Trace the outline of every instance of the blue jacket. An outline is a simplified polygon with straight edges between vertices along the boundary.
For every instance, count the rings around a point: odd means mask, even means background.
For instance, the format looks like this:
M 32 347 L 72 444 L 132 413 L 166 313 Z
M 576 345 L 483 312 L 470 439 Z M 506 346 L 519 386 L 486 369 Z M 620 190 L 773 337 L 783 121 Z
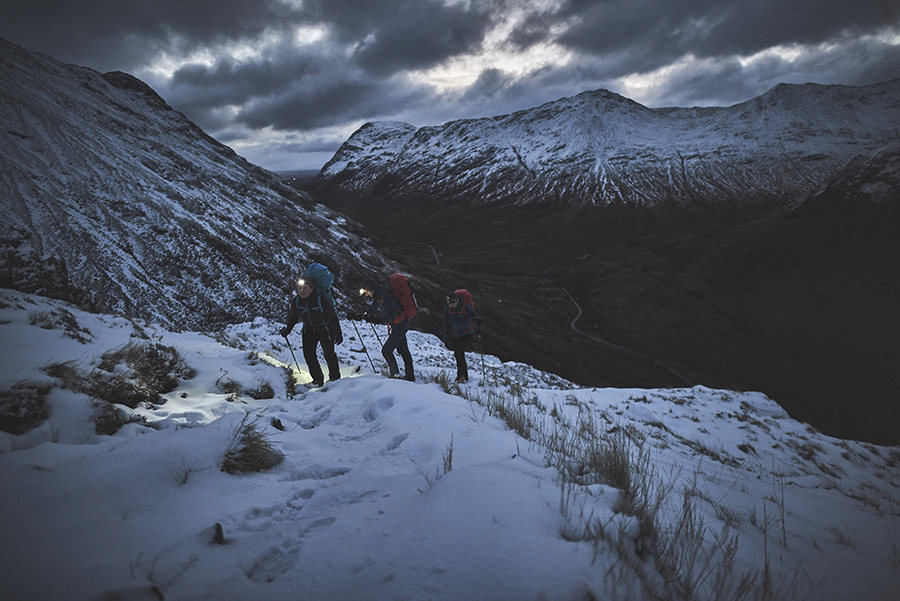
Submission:
M 445 306 L 443 311 L 444 321 L 444 341 L 446 342 L 451 338 L 457 338 L 474 333 L 476 323 L 479 319 L 477 314 L 473 307 L 460 301 L 459 305 L 463 308 L 455 311 L 451 309 L 449 305 Z

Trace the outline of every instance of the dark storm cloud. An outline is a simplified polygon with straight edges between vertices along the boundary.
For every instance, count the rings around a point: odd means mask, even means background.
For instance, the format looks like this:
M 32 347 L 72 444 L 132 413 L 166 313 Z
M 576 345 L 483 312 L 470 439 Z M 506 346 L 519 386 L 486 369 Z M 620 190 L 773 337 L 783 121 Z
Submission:
M 524 19 L 512 30 L 506 42 L 517 48 L 525 48 L 546 41 L 551 38 L 551 28 L 558 19 L 552 12 L 543 10 L 536 12 L 532 12 L 526 15 Z
M 218 41 L 255 36 L 265 29 L 281 22 L 289 12 L 277 0 L 205 0 L 198 2 L 179 0 L 136 1 L 132 0 L 4 0 L 0 5 L 0 35 L 26 48 L 42 52 L 64 61 L 101 70 L 133 70 L 153 58 L 157 50 L 165 49 L 187 51 Z
M 392 73 L 400 70 L 426 68 L 439 64 L 448 58 L 468 51 L 479 46 L 487 31 L 490 23 L 486 13 L 475 10 L 464 10 L 411 0 L 403 11 L 371 34 L 371 38 L 359 43 L 356 48 L 355 57 L 361 67 L 376 74 Z
M 900 77 L 900 51 L 895 41 L 864 36 L 887 31 L 900 35 L 900 8 L 895 0 L 325 0 L 5 0 L 0 3 L 0 36 L 31 50 L 102 71 L 123 70 L 144 78 L 173 106 L 215 136 L 256 148 L 254 129 L 269 131 L 272 148 L 296 153 L 298 135 L 318 139 L 317 147 L 340 144 L 338 132 L 368 120 L 397 119 L 424 126 L 467 117 L 493 116 L 527 108 L 587 90 L 603 88 L 628 95 L 623 86 L 641 85 L 641 102 L 649 106 L 734 104 L 760 94 L 780 82 L 812 82 L 863 85 Z M 493 42 L 492 29 L 512 16 L 516 20 L 501 46 L 508 51 L 554 52 L 553 45 L 569 52 L 567 60 L 541 62 L 541 68 L 525 64 L 505 70 L 488 59 L 467 63 L 472 84 L 444 89 L 422 82 L 421 71 L 479 53 Z M 737 60 L 776 46 L 802 49 L 788 56 L 768 52 L 751 61 Z M 159 59 L 164 56 L 178 66 L 174 74 L 158 75 Z M 238 43 L 257 52 L 229 52 Z M 183 62 L 190 56 L 203 56 L 190 64 Z M 335 140 L 321 138 L 326 128 Z M 266 147 L 266 158 L 278 152 Z
M 216 109 L 224 104 L 241 106 L 237 119 L 246 126 L 282 129 L 309 129 L 332 125 L 364 115 L 375 117 L 389 115 L 400 107 L 435 96 L 421 85 L 414 85 L 401 78 L 390 79 L 391 74 L 411 69 L 430 67 L 480 44 L 490 21 L 482 9 L 444 6 L 441 2 L 417 0 L 390 0 L 385 2 L 330 0 L 304 3 L 303 14 L 293 14 L 297 24 L 328 24 L 329 39 L 309 48 L 275 47 L 262 58 L 239 62 L 229 57 L 220 57 L 212 66 L 190 65 L 177 70 L 169 85 L 171 101 L 203 124 L 212 124 Z M 353 50 L 348 54 L 341 52 L 340 42 L 348 43 Z
M 304 130 L 330 126 L 368 116 L 372 118 L 390 115 L 399 107 L 424 100 L 433 94 L 423 85 L 412 84 L 404 78 L 373 77 L 354 65 L 334 58 L 334 54 L 317 49 L 268 53 L 265 57 L 247 61 L 239 61 L 224 56 L 212 66 L 190 65 L 176 71 L 168 87 L 170 100 L 203 124 L 211 124 L 216 117 L 216 110 L 223 105 L 240 106 L 236 118 L 238 122 L 253 128 L 270 127 L 283 130 Z
M 579 52 L 598 55 L 627 52 L 635 58 L 628 63 L 628 69 L 652 70 L 688 53 L 700 58 L 754 53 L 776 45 L 815 44 L 826 41 L 844 32 L 865 33 L 898 23 L 900 12 L 895 2 L 883 0 L 792 0 L 788 2 L 781 0 L 692 0 L 677 2 L 666 0 L 613 0 L 606 2 L 583 0 L 568 0 L 555 16 L 568 21 L 569 25 L 558 41 Z
M 282 94 L 262 97 L 247 104 L 239 113 L 237 119 L 249 127 L 254 128 L 272 127 L 276 129 L 315 129 L 363 119 L 387 118 L 400 107 L 421 102 L 432 96 L 426 89 L 384 81 L 369 79 L 329 79 L 312 88 L 305 85 L 298 85 Z
M 176 70 L 168 84 L 173 100 L 184 106 L 191 106 L 197 109 L 207 106 L 240 105 L 255 98 L 282 94 L 291 89 L 296 89 L 297 84 L 325 75 L 342 73 L 343 68 L 330 59 L 326 53 L 301 51 L 285 46 L 274 48 L 264 56 L 252 60 L 240 61 L 228 56 L 222 56 L 212 65 L 189 64 Z

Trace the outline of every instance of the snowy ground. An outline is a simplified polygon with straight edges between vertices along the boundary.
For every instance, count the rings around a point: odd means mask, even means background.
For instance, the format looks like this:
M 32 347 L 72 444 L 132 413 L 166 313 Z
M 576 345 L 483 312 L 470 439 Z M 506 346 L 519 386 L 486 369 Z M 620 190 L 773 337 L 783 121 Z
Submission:
M 347 341 L 338 349 L 344 377 L 320 390 L 288 389 L 292 355 L 276 332 L 281 325 L 259 320 L 216 334 L 178 333 L 118 317 L 88 314 L 59 302 L 6 290 L 0 292 L 0 415 L 18 409 L 23 398 L 43 398 L 50 417 L 22 435 L 0 432 L 0 580 L 5 600 L 157 599 L 198 600 L 296 599 L 313 600 L 537 600 L 695 598 L 889 600 L 900 590 L 900 449 L 829 438 L 791 419 L 765 395 L 707 389 L 632 390 L 583 388 L 525 366 L 470 354 L 471 383 L 456 391 L 441 380 L 454 375 L 451 356 L 430 334 L 410 333 L 419 383 L 388 379 L 371 368 L 350 321 L 343 324 Z M 129 373 L 123 365 L 104 365 L 103 354 L 130 344 L 174 346 L 189 367 L 162 403 L 143 403 L 127 414 L 134 420 L 110 436 L 95 433 L 99 404 L 59 374 Z M 658 495 L 658 541 L 675 541 L 668 557 L 655 556 L 627 497 L 589 469 L 582 459 L 547 450 L 547 440 L 630 440 L 633 469 Z M 220 469 L 238 431 L 249 423 L 285 456 L 281 463 L 262 473 L 231 474 Z M 377 371 L 383 367 L 373 327 L 359 325 Z M 693 547 L 684 530 L 700 533 L 703 543 Z M 299 336 L 291 337 L 302 371 Z M 753 581 L 739 590 L 742 576 Z

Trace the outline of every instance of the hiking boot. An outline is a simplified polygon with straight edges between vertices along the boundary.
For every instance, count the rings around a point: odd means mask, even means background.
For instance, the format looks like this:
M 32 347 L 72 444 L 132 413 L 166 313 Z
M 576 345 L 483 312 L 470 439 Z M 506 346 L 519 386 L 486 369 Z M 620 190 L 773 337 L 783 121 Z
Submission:
M 458 383 L 464 383 L 468 382 L 468 377 L 466 376 L 460 376 L 456 378 L 455 382 Z
M 409 374 L 405 376 L 404 379 L 411 382 L 415 382 L 416 380 L 414 375 L 410 374 Z
M 318 380 L 313 380 L 308 384 L 311 386 L 316 387 L 320 387 L 324 386 L 324 382 L 323 378 Z

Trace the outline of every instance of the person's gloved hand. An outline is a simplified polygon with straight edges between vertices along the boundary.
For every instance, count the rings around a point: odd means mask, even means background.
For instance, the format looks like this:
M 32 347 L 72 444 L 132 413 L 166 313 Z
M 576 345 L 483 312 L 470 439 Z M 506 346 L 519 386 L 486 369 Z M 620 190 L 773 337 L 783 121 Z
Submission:
M 290 333 L 291 329 L 286 326 L 285 326 L 279 332 L 281 336 L 287 338 L 288 334 Z
M 341 345 L 343 341 L 343 337 L 342 333 L 338 332 L 336 336 L 335 341 L 335 345 Z

